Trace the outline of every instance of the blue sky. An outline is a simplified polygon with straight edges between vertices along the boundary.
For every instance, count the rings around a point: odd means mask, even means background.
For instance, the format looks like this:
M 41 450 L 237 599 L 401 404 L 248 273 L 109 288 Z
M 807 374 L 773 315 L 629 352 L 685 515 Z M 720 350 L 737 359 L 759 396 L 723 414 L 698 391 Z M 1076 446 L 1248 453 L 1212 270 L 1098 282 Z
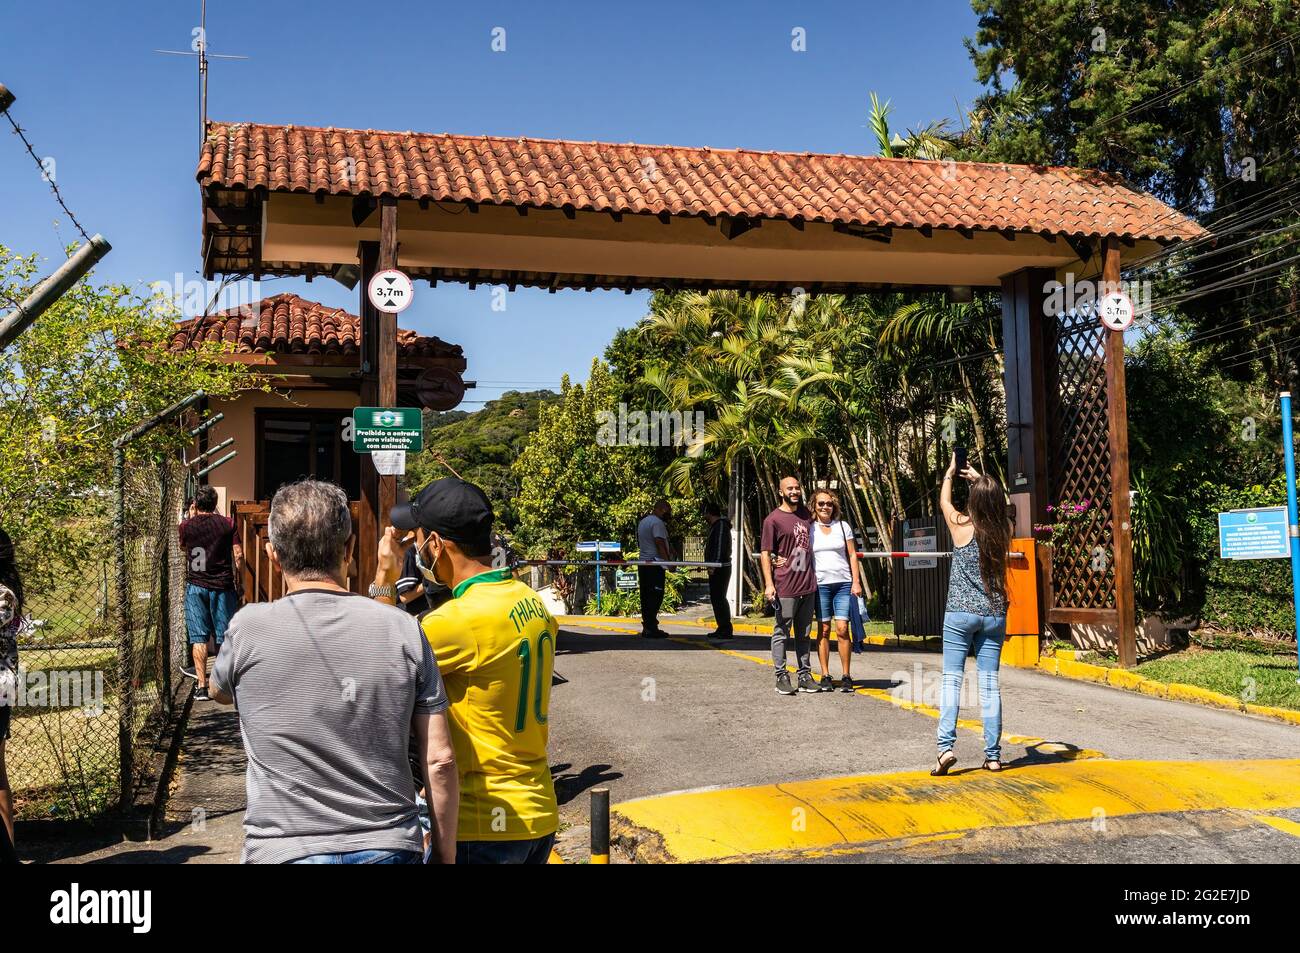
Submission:
M 209 53 L 245 54 L 249 60 L 212 60 L 208 110 L 212 119 L 801 151 L 873 152 L 866 116 L 870 90 L 893 101 L 895 129 L 957 115 L 979 91 L 962 39 L 975 31 L 975 18 L 966 0 L 818 3 L 371 3 L 209 0 Z M 196 66 L 192 58 L 155 54 L 155 48 L 189 50 L 199 0 L 44 0 L 38 3 L 0 2 L 0 78 L 19 98 L 12 111 L 42 157 L 53 157 L 57 181 L 71 208 L 90 233 L 102 232 L 115 247 L 96 272 L 101 279 L 141 285 L 182 274 L 196 279 L 199 259 Z M 515 291 L 503 312 L 492 310 L 489 289 L 421 284 L 401 324 L 464 345 L 478 402 L 507 390 L 557 384 L 562 372 L 580 380 L 617 328 L 631 325 L 644 313 L 647 294 Z M 6 121 L 0 125 L 0 243 L 55 262 L 75 234 Z M 263 295 L 289 291 L 355 311 L 358 295 L 327 279 L 263 281 Z M 791 50 L 791 31 L 806 30 L 807 51 Z M 490 50 L 495 27 L 505 28 L 506 52 Z

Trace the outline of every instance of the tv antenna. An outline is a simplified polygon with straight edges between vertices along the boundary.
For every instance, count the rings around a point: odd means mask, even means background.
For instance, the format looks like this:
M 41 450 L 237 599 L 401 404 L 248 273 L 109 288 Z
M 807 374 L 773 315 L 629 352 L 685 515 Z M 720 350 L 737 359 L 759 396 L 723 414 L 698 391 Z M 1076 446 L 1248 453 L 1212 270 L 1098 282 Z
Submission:
M 197 57 L 199 86 L 200 150 L 206 138 L 207 112 L 208 57 L 219 59 L 248 60 L 248 55 L 207 54 L 206 14 L 206 0 L 201 0 L 200 26 L 192 31 L 192 51 L 161 50 L 156 48 L 153 52 L 162 54 Z

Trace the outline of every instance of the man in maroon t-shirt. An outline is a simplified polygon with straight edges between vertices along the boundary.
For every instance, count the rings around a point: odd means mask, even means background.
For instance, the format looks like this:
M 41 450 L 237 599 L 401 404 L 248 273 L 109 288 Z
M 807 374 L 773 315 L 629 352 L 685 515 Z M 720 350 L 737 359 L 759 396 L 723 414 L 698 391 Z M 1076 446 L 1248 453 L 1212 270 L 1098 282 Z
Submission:
M 797 664 L 798 690 L 811 693 L 819 690 L 811 675 L 809 632 L 817 596 L 817 586 L 810 531 L 812 515 L 803 504 L 801 485 L 795 476 L 782 477 L 779 488 L 781 503 L 763 522 L 761 537 L 761 561 L 767 600 L 775 606 L 776 616 L 772 638 L 772 657 L 776 672 L 776 692 L 785 695 L 795 695 L 786 667 L 786 642 L 793 628 Z
M 234 521 L 215 513 L 218 498 L 215 488 L 206 485 L 198 488 L 194 503 L 197 512 L 179 525 L 179 537 L 186 564 L 185 614 L 193 667 L 182 667 L 184 674 L 197 680 L 196 700 L 207 699 L 207 679 L 208 641 L 213 640 L 214 651 L 220 651 L 231 618 L 239 608 L 238 582 L 242 579 L 243 563 L 242 547 L 235 539 Z

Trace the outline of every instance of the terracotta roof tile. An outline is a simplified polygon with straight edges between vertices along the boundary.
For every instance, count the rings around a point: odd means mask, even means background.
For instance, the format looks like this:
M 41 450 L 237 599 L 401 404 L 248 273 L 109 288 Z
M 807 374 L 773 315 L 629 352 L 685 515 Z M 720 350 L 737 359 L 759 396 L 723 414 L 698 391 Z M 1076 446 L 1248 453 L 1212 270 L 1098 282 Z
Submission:
M 212 122 L 196 175 L 205 187 L 353 195 L 366 194 L 441 201 L 683 215 L 728 215 L 866 225 L 924 226 L 1026 231 L 1093 237 L 1111 235 L 1136 239 L 1179 240 L 1204 234 L 1197 223 L 1112 175 L 1070 168 L 960 162 L 954 163 L 863 156 L 770 152 L 537 139 L 390 132 Z M 348 176 L 348 158 L 355 159 L 354 175 Z
M 360 319 L 340 308 L 332 308 L 290 293 L 285 293 L 263 299 L 254 306 L 246 306 L 177 323 L 169 348 L 173 353 L 195 348 L 202 343 L 221 343 L 234 354 L 296 354 L 347 355 L 360 354 Z M 398 329 L 398 358 L 425 357 L 463 359 L 463 349 L 434 337 L 422 336 L 411 330 Z

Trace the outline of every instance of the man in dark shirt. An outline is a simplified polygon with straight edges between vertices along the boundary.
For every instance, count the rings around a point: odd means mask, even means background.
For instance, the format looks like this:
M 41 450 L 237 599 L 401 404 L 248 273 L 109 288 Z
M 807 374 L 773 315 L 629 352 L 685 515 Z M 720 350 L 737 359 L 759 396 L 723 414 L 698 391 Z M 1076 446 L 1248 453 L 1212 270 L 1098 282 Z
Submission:
M 820 691 L 811 676 L 809 630 L 813 616 L 817 586 L 810 531 L 811 513 L 803 504 L 801 486 L 797 477 L 787 476 L 781 480 L 779 491 L 781 502 L 763 522 L 761 537 L 761 562 L 765 585 L 765 595 L 776 611 L 772 640 L 772 655 L 776 673 L 776 692 L 785 695 L 795 694 L 786 669 L 786 641 L 793 628 L 797 661 L 798 691 L 813 693 Z
M 439 607 L 451 598 L 451 590 L 447 587 L 430 581 L 421 574 L 416 557 L 416 548 L 412 546 L 406 551 L 401 574 L 396 583 L 397 602 L 409 614 L 417 617 L 428 611 Z
M 243 563 L 243 548 L 235 539 L 234 521 L 216 513 L 218 496 L 215 488 L 205 485 L 198 488 L 194 501 L 195 515 L 179 524 L 179 537 L 186 564 L 185 615 L 193 666 L 181 668 L 184 674 L 197 680 L 196 700 L 207 700 L 209 639 L 213 641 L 214 652 L 220 652 L 231 617 L 239 608 L 238 584 L 242 581 Z
M 727 595 L 731 574 L 732 541 L 730 537 L 731 525 L 728 519 L 722 515 L 720 506 L 715 501 L 705 504 L 705 518 L 710 527 L 705 547 L 704 562 L 721 562 L 724 566 L 707 569 L 710 598 L 716 623 L 716 629 L 707 636 L 716 640 L 728 640 L 734 635 Z

